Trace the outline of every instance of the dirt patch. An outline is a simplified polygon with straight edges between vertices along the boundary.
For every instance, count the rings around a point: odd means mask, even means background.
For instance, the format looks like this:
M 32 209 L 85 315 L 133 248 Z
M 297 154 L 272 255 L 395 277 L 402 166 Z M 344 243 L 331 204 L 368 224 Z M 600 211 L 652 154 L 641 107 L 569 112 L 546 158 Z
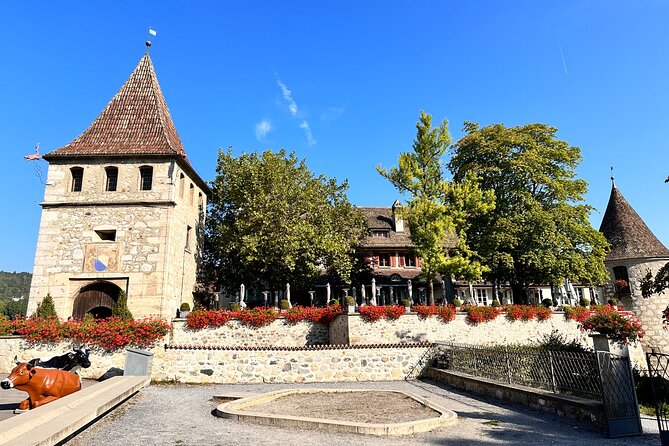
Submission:
M 292 394 L 246 409 L 250 411 L 276 415 L 283 415 L 327 419 L 352 422 L 377 423 L 398 423 L 439 417 L 440 413 L 424 405 L 418 401 L 401 393 L 393 392 L 361 391 L 363 392 L 321 392 Z

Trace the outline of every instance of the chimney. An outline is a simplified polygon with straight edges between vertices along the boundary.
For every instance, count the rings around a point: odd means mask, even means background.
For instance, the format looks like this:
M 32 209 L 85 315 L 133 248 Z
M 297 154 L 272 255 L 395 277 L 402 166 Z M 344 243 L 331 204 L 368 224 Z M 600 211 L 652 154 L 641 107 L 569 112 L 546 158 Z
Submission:
M 395 200 L 392 206 L 392 212 L 394 227 L 396 233 L 404 233 L 404 222 L 403 217 L 401 214 L 403 206 L 399 200 Z

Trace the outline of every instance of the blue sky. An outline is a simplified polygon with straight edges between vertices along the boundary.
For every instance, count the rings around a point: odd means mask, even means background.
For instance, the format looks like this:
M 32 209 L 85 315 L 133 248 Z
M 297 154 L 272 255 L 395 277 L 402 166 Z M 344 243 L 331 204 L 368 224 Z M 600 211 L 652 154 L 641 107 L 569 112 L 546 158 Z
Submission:
M 127 78 L 143 54 L 149 25 L 158 32 L 150 51 L 161 86 L 191 162 L 205 180 L 213 180 L 218 148 L 232 146 L 235 153 L 282 148 L 296 151 L 315 172 L 350 181 L 350 200 L 357 205 L 389 205 L 399 195 L 375 170 L 376 165 L 393 166 L 400 152 L 410 150 L 420 109 L 430 113 L 435 120 L 448 119 L 454 141 L 461 137 L 464 120 L 511 126 L 541 121 L 559 128 L 558 137 L 582 148 L 583 161 L 577 173 L 591 185 L 586 201 L 598 209 L 590 220 L 598 228 L 610 192 L 609 167 L 613 165 L 620 190 L 664 244 L 669 245 L 666 202 L 669 195 L 667 152 L 669 138 L 669 2 L 665 1 L 421 1 L 340 1 L 300 1 L 212 2 L 128 1 L 84 2 L 1 2 L 0 7 L 0 86 L 0 145 L 6 161 L 1 165 L 2 215 L 0 222 L 0 270 L 32 271 L 44 186 L 34 170 L 37 164 L 46 175 L 47 162 L 28 162 L 23 159 L 39 141 L 42 153 L 58 148 L 77 137 L 95 118 Z

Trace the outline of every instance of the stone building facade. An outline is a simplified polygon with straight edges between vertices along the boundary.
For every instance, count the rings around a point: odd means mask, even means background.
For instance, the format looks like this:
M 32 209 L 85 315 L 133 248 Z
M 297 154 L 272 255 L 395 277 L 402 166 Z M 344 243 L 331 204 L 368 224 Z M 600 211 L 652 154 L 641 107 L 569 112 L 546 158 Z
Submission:
M 612 280 L 604 291 L 609 298 L 616 298 L 622 306 L 633 311 L 640 320 L 647 333 L 641 343 L 647 351 L 653 347 L 669 353 L 669 333 L 662 326 L 662 310 L 669 305 L 669 292 L 665 291 L 645 299 L 641 293 L 641 280 L 649 272 L 654 276 L 660 268 L 669 262 L 669 250 L 659 241 L 641 218 L 626 200 L 616 186 L 613 184 L 609 201 L 601 224 L 600 229 L 611 245 L 611 249 L 605 259 L 605 264 Z
M 49 165 L 28 308 L 30 315 L 48 292 L 53 297 L 58 315 L 62 317 L 83 317 L 86 313 L 109 316 L 121 290 L 127 293 L 129 308 L 135 317 L 172 317 L 182 302 L 193 304 L 201 232 L 209 188 L 190 165 L 162 94 L 147 48 L 146 52 L 127 81 L 87 130 L 70 143 L 45 155 Z

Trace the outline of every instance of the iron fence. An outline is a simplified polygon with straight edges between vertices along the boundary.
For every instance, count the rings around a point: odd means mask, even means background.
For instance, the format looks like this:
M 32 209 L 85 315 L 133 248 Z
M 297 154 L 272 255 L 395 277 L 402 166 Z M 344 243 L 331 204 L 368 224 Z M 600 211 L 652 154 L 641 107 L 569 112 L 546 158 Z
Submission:
M 556 393 L 575 396 L 602 402 L 602 394 L 596 353 L 584 352 L 551 351 L 524 347 L 502 346 L 479 346 L 466 344 L 444 343 L 436 343 L 436 367 L 504 382 L 548 390 Z
M 661 441 L 661 446 L 669 446 L 669 354 L 652 352 L 646 354 L 649 375 L 651 379 L 653 395 Z

